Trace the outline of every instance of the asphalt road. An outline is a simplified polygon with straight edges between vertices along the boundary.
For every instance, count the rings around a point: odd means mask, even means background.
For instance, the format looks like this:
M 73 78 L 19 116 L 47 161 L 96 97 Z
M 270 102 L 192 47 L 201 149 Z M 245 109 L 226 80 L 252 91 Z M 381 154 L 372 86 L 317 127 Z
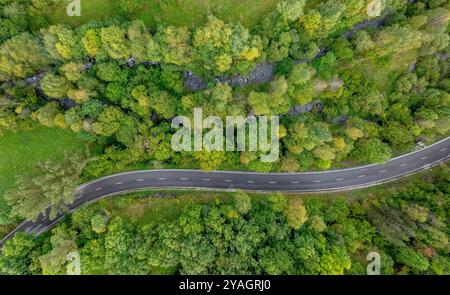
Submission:
M 80 186 L 76 191 L 76 201 L 69 207 L 70 213 L 85 204 L 91 203 L 108 196 L 117 195 L 127 192 L 152 189 L 198 189 L 228 191 L 239 189 L 256 192 L 272 192 L 276 191 L 292 193 L 311 192 L 327 192 L 349 190 L 372 186 L 394 180 L 430 168 L 446 161 L 450 158 L 450 137 L 445 139 L 418 151 L 394 158 L 382 164 L 375 164 L 347 169 L 299 173 L 264 173 L 219 171 L 206 173 L 198 170 L 152 170 L 123 173 L 102 178 Z M 24 221 L 0 243 L 10 238 L 17 232 L 27 232 L 31 234 L 39 235 L 61 220 L 66 212 L 60 212 L 56 218 L 52 220 L 42 214 L 36 222 Z

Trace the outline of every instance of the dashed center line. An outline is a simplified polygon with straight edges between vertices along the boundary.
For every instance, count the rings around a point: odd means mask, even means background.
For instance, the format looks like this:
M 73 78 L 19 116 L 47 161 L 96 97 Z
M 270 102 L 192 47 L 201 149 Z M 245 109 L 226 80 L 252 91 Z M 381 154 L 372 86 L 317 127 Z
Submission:
M 185 181 L 189 179 L 187 178 L 180 178 L 180 180 L 181 180 Z
M 248 183 L 252 184 L 256 182 L 254 181 L 248 181 Z
M 210 181 L 210 179 L 203 179 L 203 181 Z
M 83 195 L 80 195 L 76 197 L 77 200 L 83 197 Z
M 358 178 L 362 178 L 366 176 L 364 175 L 359 175 Z
M 103 187 L 100 187 L 96 188 L 96 191 L 99 191 L 103 189 Z
M 116 182 L 115 185 L 119 185 L 123 184 L 123 182 Z
M 338 179 L 335 180 L 337 181 L 343 181 L 345 179 L 340 178 Z
M 39 235 L 47 229 L 45 228 L 36 233 L 36 235 Z
M 383 173 L 387 171 L 385 170 L 380 170 L 379 173 Z
M 271 181 L 270 180 L 269 184 L 277 184 L 277 182 Z
M 300 182 L 296 181 L 293 181 L 290 183 L 294 184 L 298 184 Z
M 138 179 L 135 181 L 140 182 L 144 181 L 144 179 Z
M 404 163 L 404 164 L 399 165 L 402 167 L 408 166 L 407 165 L 409 164 Z
M 428 159 L 427 158 L 427 156 L 423 156 L 425 157 L 421 157 L 420 160 Z
M 316 181 L 313 182 L 315 183 L 320 183 L 321 181 L 320 180 L 316 180 Z
M 448 149 L 446 148 L 444 148 L 439 151 L 444 151 Z
M 227 182 L 229 183 L 233 181 L 228 179 L 224 181 Z
M 158 178 L 158 180 L 167 180 L 167 178 Z

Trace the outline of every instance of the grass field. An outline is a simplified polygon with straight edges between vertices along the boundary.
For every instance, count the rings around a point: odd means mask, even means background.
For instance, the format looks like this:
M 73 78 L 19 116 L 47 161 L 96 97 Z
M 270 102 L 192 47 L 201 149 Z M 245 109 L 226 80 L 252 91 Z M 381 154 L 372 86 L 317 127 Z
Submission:
M 240 21 L 245 27 L 251 27 L 259 22 L 262 16 L 269 12 L 276 6 L 277 0 L 223 0 L 219 1 L 215 0 L 146 0 L 145 6 L 142 12 L 134 17 L 143 20 L 149 26 L 154 28 L 157 23 L 165 23 L 170 25 L 183 26 L 193 26 L 204 23 L 206 21 L 208 14 L 212 14 L 226 21 L 233 22 Z M 92 20 L 102 20 L 109 19 L 119 14 L 118 9 L 112 4 L 113 0 L 81 0 L 81 17 L 69 17 L 66 13 L 66 3 L 59 5 L 52 11 L 48 13 L 48 18 L 52 24 L 64 23 L 74 26 L 78 26 Z
M 395 90 L 393 88 L 395 79 L 393 79 L 392 75 L 396 76 L 405 73 L 408 69 L 417 59 L 418 54 L 415 49 L 410 51 L 406 52 L 392 56 L 391 63 L 378 65 L 366 60 L 366 61 L 355 64 L 356 68 L 361 70 L 366 73 L 368 77 L 372 77 L 378 89 L 383 90 L 386 95 Z
M 63 157 L 65 152 L 69 153 L 84 150 L 84 143 L 76 137 L 74 133 L 65 130 L 45 127 L 39 125 L 29 130 L 25 130 L 14 133 L 8 132 L 0 136 L 0 224 L 4 222 L 5 216 L 9 213 L 2 195 L 14 186 L 16 176 L 32 172 L 36 163 L 50 158 L 59 159 Z

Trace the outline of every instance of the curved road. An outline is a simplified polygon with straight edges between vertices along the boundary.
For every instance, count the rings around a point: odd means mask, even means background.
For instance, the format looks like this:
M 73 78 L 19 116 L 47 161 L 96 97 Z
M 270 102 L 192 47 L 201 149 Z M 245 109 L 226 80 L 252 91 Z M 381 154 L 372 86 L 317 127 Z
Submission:
M 348 190 L 372 186 L 394 180 L 430 168 L 446 161 L 450 158 L 450 137 L 447 138 L 425 148 L 390 160 L 382 164 L 376 164 L 346 169 L 316 172 L 294 173 L 262 173 L 217 171 L 208 173 L 197 170 L 155 170 L 128 172 L 105 177 L 88 183 L 77 188 L 75 202 L 69 206 L 70 213 L 84 204 L 94 202 L 102 198 L 127 192 L 152 189 L 198 189 L 228 191 L 239 189 L 256 192 L 269 192 L 278 191 L 290 193 L 311 192 L 327 192 Z M 16 232 L 27 232 L 31 234 L 39 235 L 55 224 L 64 217 L 65 213 L 61 211 L 56 218 L 52 220 L 42 215 L 34 222 L 26 220 L 22 223 L 1 242 L 0 246 L 6 240 L 12 237 Z M 47 207 L 47 213 L 51 208 Z

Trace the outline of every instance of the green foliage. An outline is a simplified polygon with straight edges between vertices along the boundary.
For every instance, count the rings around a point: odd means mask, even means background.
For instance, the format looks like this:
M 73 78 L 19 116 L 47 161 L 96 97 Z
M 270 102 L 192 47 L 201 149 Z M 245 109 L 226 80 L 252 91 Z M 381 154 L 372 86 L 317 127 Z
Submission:
M 60 5 L 59 0 L 21 1 L 0 2 L 0 78 L 2 82 L 0 104 L 0 127 L 16 130 L 24 118 L 31 118 L 45 126 L 67 128 L 89 141 L 98 143 L 98 158 L 84 170 L 85 176 L 94 177 L 134 167 L 199 167 L 207 171 L 227 167 L 260 171 L 327 169 L 341 161 L 382 162 L 390 158 L 392 154 L 410 149 L 417 140 L 430 142 L 449 133 L 449 101 L 446 59 L 448 48 L 448 6 L 443 0 L 408 4 L 404 1 L 388 1 L 382 5 L 393 14 L 380 27 L 371 24 L 347 38 L 344 32 L 367 18 L 366 1 L 280 1 L 265 1 L 253 9 L 240 10 L 248 1 L 233 2 L 232 11 L 245 22 L 241 15 L 256 14 L 264 6 L 268 13 L 257 26 L 246 26 L 219 16 L 231 4 L 203 1 L 217 16 L 195 17 L 184 24 L 205 23 L 198 26 L 184 26 L 178 15 L 191 12 L 179 1 L 162 2 L 115 0 L 111 16 L 117 10 L 130 21 L 115 20 L 92 23 L 75 28 L 60 24 L 49 26 L 42 14 Z M 286 198 L 276 193 L 257 203 L 241 191 L 233 196 L 233 202 L 188 206 L 179 218 L 156 225 L 141 226 L 120 218 L 112 218 L 104 211 L 75 215 L 66 225 L 75 229 L 59 229 L 50 236 L 34 242 L 19 236 L 5 245 L 0 256 L 0 272 L 10 274 L 36 273 L 59 274 L 64 272 L 66 254 L 79 246 L 86 273 L 143 274 L 151 272 L 149 266 L 185 274 L 326 274 L 359 273 L 364 269 L 358 256 L 377 248 L 382 255 L 383 273 L 448 273 L 448 231 L 445 226 L 448 214 L 444 197 L 448 195 L 447 180 L 390 193 L 393 197 L 348 204 L 340 199 L 327 203 Z M 170 146 L 172 130 L 166 121 L 179 113 L 190 114 L 200 105 L 208 115 L 282 115 L 282 158 L 275 164 L 259 163 L 257 153 L 228 154 L 220 152 L 175 153 Z M 12 209 L 12 216 L 1 206 L 0 223 L 9 223 L 14 216 L 35 218 L 49 202 L 55 202 L 57 208 L 73 201 L 73 191 L 85 162 L 75 157 L 41 163 L 28 175 L 19 175 L 17 185 L 5 196 Z M 213 82 L 213 78 L 228 78 L 247 75 L 257 64 L 276 63 L 276 76 L 268 83 L 241 88 Z M 182 82 L 191 72 L 199 76 L 209 85 L 202 91 L 190 92 Z M 160 21 L 149 29 L 143 21 L 132 18 L 160 13 Z M 83 13 L 93 9 L 107 10 L 103 1 L 89 1 L 83 5 Z M 12 171 L 2 170 L 1 182 L 10 182 Z M 178 8 L 169 21 L 163 12 Z M 6 162 L 0 167 L 27 167 Z M 199 8 L 201 1 L 190 1 L 188 5 Z M 249 76 L 251 80 L 258 76 L 262 68 Z M 10 152 L 15 146 L 4 145 Z
M 30 255 L 35 244 L 30 236 L 24 233 L 20 233 L 15 235 L 12 239 L 1 248 L 0 263 L 0 273 L 7 275 L 25 275 L 30 274 L 29 266 L 31 262 L 31 258 Z
M 126 70 L 122 70 L 117 63 L 109 62 L 111 63 L 103 63 L 98 65 L 97 70 L 97 76 L 104 81 L 109 82 L 121 82 L 126 81 L 127 77 L 127 73 L 128 74 Z
M 155 110 L 157 114 L 158 114 L 168 119 L 176 116 L 177 100 L 177 98 L 166 91 L 158 91 L 160 92 L 155 92 L 150 95 L 149 100 L 149 101 L 151 108 Z
M 67 80 L 72 81 L 72 82 L 80 80 L 83 76 L 84 72 L 84 67 L 82 64 L 78 64 L 73 62 L 65 64 L 61 68 L 61 70 L 64 74 Z
M 358 161 L 363 162 L 379 162 L 377 163 L 383 162 L 387 160 L 391 157 L 391 150 L 389 146 L 376 138 L 368 139 L 369 140 L 364 139 L 360 140 L 356 143 L 355 148 L 350 155 Z
M 46 65 L 48 62 L 45 57 L 44 50 L 36 39 L 30 33 L 24 33 L 8 40 L 0 46 L 0 80 L 5 80 L 11 78 L 24 78 L 35 73 L 39 69 Z
M 59 112 L 59 111 L 58 107 L 56 103 L 52 103 L 50 102 L 38 110 L 36 113 L 37 120 L 43 125 L 47 127 L 54 127 L 55 125 L 55 119 Z
M 401 249 L 397 255 L 397 261 L 403 264 L 408 267 L 414 272 L 420 273 L 426 271 L 429 267 L 429 262 L 424 256 L 409 248 L 405 248 L 407 249 Z
M 68 27 L 61 25 L 55 25 L 41 31 L 44 45 L 46 52 L 54 59 L 58 61 L 71 60 L 75 58 L 80 58 L 82 53 L 80 44 L 77 39 L 75 32 Z
M 36 173 L 36 163 L 45 161 L 50 158 L 54 158 L 56 162 L 63 159 L 65 153 L 71 154 L 76 153 L 85 147 L 84 143 L 73 133 L 69 131 L 57 128 L 48 128 L 36 123 L 30 125 L 28 130 L 19 130 L 16 132 L 7 131 L 0 138 L 0 196 L 0 224 L 11 224 L 15 222 L 9 215 L 10 209 L 7 205 L 3 197 L 6 191 L 13 189 L 15 186 L 15 178 L 19 176 Z
M 124 116 L 120 109 L 116 107 L 111 106 L 105 108 L 100 114 L 96 122 L 92 125 L 94 133 L 105 136 L 109 136 L 113 135 L 118 131 L 120 126 L 121 120 Z
M 246 70 L 256 58 L 260 56 L 262 50 L 260 41 L 250 35 L 249 31 L 240 25 L 226 25 L 223 21 L 211 16 L 207 24 L 194 32 L 193 37 L 193 44 L 198 60 L 203 61 L 202 67 L 204 70 L 211 71 L 217 74 L 228 72 L 232 66 L 237 67 L 241 72 Z
M 126 40 L 126 31 L 120 27 L 113 25 L 113 26 L 102 28 L 100 32 L 101 41 L 107 53 L 111 58 L 116 59 L 125 59 L 129 57 L 129 47 Z
M 226 158 L 225 153 L 220 151 L 204 151 L 200 152 L 195 152 L 194 155 L 195 159 L 199 161 L 199 164 L 202 170 L 207 171 L 212 171 L 218 169 L 223 162 Z
M 108 220 L 107 217 L 103 216 L 100 214 L 96 214 L 91 218 L 92 230 L 96 233 L 100 233 L 98 234 L 105 232 L 108 224 Z
M 141 11 L 144 7 L 145 0 L 113 0 L 113 4 L 117 6 L 120 12 L 127 16 L 132 16 L 136 14 Z
M 150 29 L 141 17 L 144 13 L 182 8 L 185 3 L 150 3 L 146 1 L 115 0 L 109 11 L 120 11 L 129 21 L 118 18 L 113 21 L 95 22 L 75 28 L 61 24 L 46 26 L 39 11 L 60 6 L 58 1 L 48 0 L 27 4 L 22 1 L 2 2 L 1 19 L 6 27 L 0 34 L 12 35 L 0 45 L 0 80 L 9 82 L 2 85 L 1 128 L 15 129 L 23 118 L 32 117 L 45 125 L 70 129 L 89 141 L 98 143 L 104 148 L 95 173 L 106 173 L 106 169 L 123 169 L 132 164 L 147 165 L 150 160 L 157 166 L 184 167 L 197 167 L 199 163 L 209 169 L 216 169 L 222 165 L 235 169 L 262 171 L 280 170 L 292 172 L 311 169 L 328 169 L 348 160 L 363 162 L 384 161 L 393 153 L 402 152 L 412 148 L 414 142 L 425 139 L 430 142 L 448 133 L 448 92 L 446 80 L 445 51 L 448 45 L 448 10 L 443 3 L 405 6 L 403 2 L 391 1 L 382 4 L 393 14 L 380 25 L 378 21 L 360 23 L 367 19 L 366 3 L 360 0 L 344 1 L 318 1 L 311 4 L 304 1 L 265 1 L 259 6 L 274 7 L 258 25 L 248 27 L 220 16 L 226 4 L 217 5 L 207 1 L 215 15 L 208 15 L 204 24 L 192 27 L 154 20 Z M 159 126 L 179 114 L 192 114 L 193 107 L 202 107 L 205 114 L 223 117 L 234 115 L 281 115 L 284 121 L 280 162 L 275 164 L 259 163 L 251 153 L 241 154 L 240 161 L 236 161 L 236 154 L 214 155 L 212 165 L 208 164 L 193 153 L 182 155 L 167 151 L 167 137 L 174 131 L 162 127 L 166 135 L 158 134 L 155 140 L 146 139 L 150 128 Z M 275 75 L 268 83 L 241 88 L 221 80 L 234 78 L 241 84 L 254 84 L 261 78 L 271 78 L 272 68 L 268 63 L 277 63 Z M 201 91 L 189 91 L 195 80 L 191 75 L 202 78 L 207 88 Z M 85 3 L 83 10 L 107 10 L 107 4 L 103 3 Z M 32 20 L 34 33 L 22 33 L 28 14 Z M 60 109 L 45 99 L 62 99 Z M 248 2 L 233 3 L 235 9 Z M 198 1 L 193 1 L 189 6 L 198 7 Z M 103 101 L 102 106 L 92 102 Z M 149 146 L 149 140 L 158 147 Z M 79 113 L 83 108 L 91 111 Z M 12 29 L 10 21 L 18 28 Z
M 307 221 L 308 217 L 306 209 L 301 201 L 300 201 L 296 199 L 291 199 L 293 200 L 289 200 L 286 208 L 285 213 L 287 220 L 289 226 L 297 230 Z
M 252 206 L 250 198 L 247 194 L 241 191 L 234 195 L 234 205 L 237 211 L 241 214 L 246 214 L 250 211 Z
M 67 93 L 70 88 L 70 83 L 63 77 L 55 75 L 51 73 L 50 73 L 46 75 L 45 75 L 42 80 L 40 86 L 43 92 L 51 98 L 56 98 L 60 99 L 65 97 Z
M 58 274 L 65 273 L 64 267 L 67 262 L 67 258 L 68 254 L 77 250 L 77 246 L 74 240 L 74 233 L 69 233 L 65 232 L 63 228 L 57 228 L 54 232 L 50 240 L 50 243 L 52 247 L 51 251 L 39 257 L 39 260 L 42 271 L 43 274 L 50 275 L 54 275 Z
M 80 209 L 48 235 L 33 241 L 24 233 L 5 243 L 0 254 L 0 272 L 10 274 L 59 274 L 64 273 L 67 252 L 78 248 L 82 260 L 81 269 L 83 274 L 145 274 L 162 272 L 188 274 L 365 274 L 367 262 L 364 255 L 374 251 L 381 255 L 381 274 L 448 274 L 448 240 L 441 238 L 439 243 L 428 235 L 439 236 L 438 231 L 445 235 L 445 221 L 448 217 L 448 206 L 440 206 L 445 201 L 448 188 L 448 168 L 444 167 L 432 174 L 411 181 L 401 188 L 388 188 L 376 190 L 376 194 L 364 192 L 355 194 L 366 198 L 357 198 L 348 202 L 340 198 L 335 200 L 312 197 L 285 196 L 278 194 L 250 199 L 247 194 L 240 192 L 230 195 L 230 199 L 218 195 L 209 202 L 187 202 L 180 199 L 161 201 L 169 212 L 172 205 L 182 208 L 173 216 L 165 211 L 159 219 L 148 219 L 148 214 L 155 214 L 155 198 L 128 198 L 117 204 L 114 199 L 102 204 L 96 204 Z M 136 216 L 143 208 L 152 211 L 143 215 Z M 191 200 L 199 200 L 199 195 L 192 195 Z

